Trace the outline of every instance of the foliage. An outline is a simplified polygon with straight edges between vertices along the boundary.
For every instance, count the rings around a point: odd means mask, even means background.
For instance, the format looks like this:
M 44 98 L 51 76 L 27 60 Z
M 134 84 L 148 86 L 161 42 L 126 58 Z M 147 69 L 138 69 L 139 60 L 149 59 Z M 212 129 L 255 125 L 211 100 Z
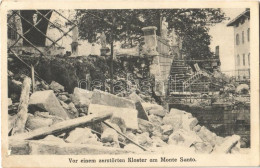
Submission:
M 158 29 L 156 34 L 160 35 L 160 25 L 162 17 L 165 17 L 169 25 L 168 29 L 175 32 L 183 42 L 183 53 L 189 58 L 198 59 L 202 59 L 213 56 L 209 48 L 210 43 L 209 26 L 219 23 L 227 18 L 221 9 L 211 8 L 206 8 L 204 9 L 138 9 L 102 10 L 77 10 L 76 19 L 77 17 L 79 23 L 80 37 L 91 42 L 97 42 L 101 33 L 105 32 L 108 42 L 117 41 L 128 43 L 130 42 L 131 46 L 135 45 L 135 42 L 140 42 L 141 37 L 143 34 L 141 28 L 148 26 L 156 26 Z

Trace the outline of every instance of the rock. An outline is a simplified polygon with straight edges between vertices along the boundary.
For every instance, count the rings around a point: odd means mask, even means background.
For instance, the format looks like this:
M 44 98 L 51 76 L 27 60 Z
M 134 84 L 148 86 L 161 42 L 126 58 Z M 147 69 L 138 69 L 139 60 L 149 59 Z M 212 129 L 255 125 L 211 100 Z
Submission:
M 170 113 L 165 115 L 165 117 L 164 117 L 162 122 L 164 123 L 162 124 L 169 125 L 170 123 L 170 126 L 171 124 L 174 130 L 178 130 L 178 129 L 182 128 L 182 118 L 181 114 L 174 114 L 170 112 Z
M 154 136 L 151 138 L 153 142 L 152 142 L 154 147 L 160 147 L 168 145 L 160 138 L 158 137 Z
M 110 123 L 111 121 L 111 124 L 115 125 L 117 129 L 117 127 L 120 128 L 116 130 L 123 132 L 121 133 L 124 133 L 126 132 L 127 125 L 126 127 L 125 120 L 124 119 L 115 115 L 113 115 L 109 120 Z
M 193 144 L 200 142 L 202 142 L 202 141 L 198 135 L 196 135 L 196 133 L 192 131 L 188 131 L 184 129 L 180 129 L 178 130 L 173 132 L 169 137 L 168 144 L 182 145 L 188 147 L 189 147 Z
M 72 102 L 76 105 L 74 106 L 82 107 L 86 107 L 90 104 L 92 95 L 93 94 L 92 91 L 90 91 L 83 89 L 75 87 L 74 90 L 72 97 L 71 95 Z
M 52 119 L 53 123 L 51 124 L 55 124 L 59 122 L 64 121 L 64 119 L 61 119 L 63 118 L 57 116 L 49 115 L 49 112 L 41 112 L 37 111 L 34 113 L 34 117 L 39 117 L 48 119 Z
M 111 142 L 109 143 L 114 142 L 118 142 L 118 134 L 114 129 L 110 128 L 106 128 L 102 134 L 101 137 L 101 141 L 104 143 Z
M 216 136 L 217 138 L 216 134 L 213 133 L 206 128 L 207 127 L 202 126 L 199 132 L 197 132 L 197 134 L 203 141 L 208 142 L 213 146 L 215 146 L 216 142 Z
M 138 129 L 137 114 L 137 110 L 130 108 L 122 108 L 110 106 L 101 105 L 97 104 L 90 104 L 89 106 L 88 113 L 91 114 L 102 114 L 110 112 L 113 113 L 112 119 L 113 118 L 119 118 L 123 120 L 125 124 L 126 128 L 134 129 Z M 119 126 L 120 128 L 120 125 Z
M 194 127 L 198 124 L 198 120 L 197 119 L 192 117 L 193 118 L 188 117 L 187 115 L 183 115 L 182 118 L 182 128 L 188 130 L 193 130 Z
M 170 135 L 162 135 L 161 138 L 164 142 L 168 142 L 169 136 Z
M 56 92 L 61 92 L 59 91 L 64 92 L 64 86 L 63 86 L 58 83 L 54 81 L 53 80 L 49 86 L 50 88 Z
M 153 115 L 149 115 L 149 120 L 152 124 L 153 122 L 153 125 L 157 125 L 158 126 L 162 125 L 162 121 L 163 122 L 162 118 L 159 117 L 152 114 Z
M 139 147 L 135 145 L 130 143 L 131 144 L 127 144 L 124 148 L 124 150 L 126 150 L 135 152 L 139 153 L 137 152 L 143 152 L 143 150 Z
M 193 131 L 198 132 L 200 131 L 201 127 L 200 125 L 196 125 L 193 129 Z
M 143 132 L 148 132 L 150 135 L 153 131 L 153 124 L 151 122 L 138 118 L 138 125 L 139 129 Z
M 235 89 L 236 93 L 241 94 L 245 94 L 249 93 L 249 86 L 246 84 L 239 84 L 241 85 L 237 86 L 236 91 Z
M 135 103 L 136 109 L 138 112 L 138 118 L 145 120 L 149 120 L 147 113 L 142 106 L 141 102 L 138 101 Z
M 133 131 L 127 131 L 125 135 L 129 138 L 135 142 L 137 142 L 137 136 L 136 135 L 131 132 Z M 125 139 L 125 142 L 126 144 L 133 143 L 127 139 Z
M 172 125 L 168 124 L 170 125 L 165 125 L 161 126 L 162 132 L 164 135 L 171 135 L 173 133 L 173 129 Z
M 65 95 L 59 95 L 58 98 L 63 101 L 66 102 L 69 98 Z
M 239 148 L 240 146 L 239 142 L 240 140 L 240 136 L 236 135 L 231 135 L 233 136 L 226 137 L 223 143 L 219 145 L 216 145 L 213 152 L 216 153 L 220 154 L 223 153 L 231 153 L 232 148 L 237 147 Z
M 157 104 L 146 103 L 142 103 L 142 105 L 144 108 L 148 113 L 149 114 L 151 115 L 152 114 L 162 117 L 164 117 L 167 111 L 161 106 Z
M 166 115 L 167 111 L 163 109 L 163 110 L 156 109 L 152 109 L 147 112 L 151 115 L 152 114 L 162 117 L 164 117 Z
M 48 90 L 44 91 L 38 91 L 33 93 L 30 98 L 29 103 L 29 111 L 35 112 L 36 111 L 48 111 L 52 115 L 58 116 L 64 119 L 68 119 L 69 118 L 68 115 L 64 109 L 63 109 L 58 100 L 54 94 L 52 90 Z
M 29 115 L 27 119 L 27 121 L 25 125 L 25 127 L 31 130 L 33 130 L 43 127 L 47 127 L 53 124 L 53 120 L 50 118 L 45 118 L 37 116 Z
M 61 143 L 65 143 L 65 141 L 64 140 L 53 135 L 49 135 L 43 139 L 41 140 L 46 141 L 52 141 Z
M 68 110 L 69 108 L 69 106 L 65 103 L 62 101 L 60 101 L 60 103 L 64 109 Z
M 79 113 L 79 117 L 82 117 L 87 115 L 84 113 Z
M 85 144 L 89 144 L 98 145 L 102 146 L 102 143 L 98 141 L 98 139 L 96 135 L 92 133 L 90 129 L 85 127 L 86 128 L 77 128 L 73 130 L 69 133 L 69 135 L 66 139 L 66 141 L 72 143 Z
M 119 97 L 115 95 L 105 92 L 95 89 L 92 96 L 91 101 L 92 104 L 96 104 L 110 106 L 116 107 L 123 108 L 135 109 L 135 103 L 132 101 L 125 98 Z
M 143 103 L 144 101 L 141 97 L 134 92 L 133 92 L 127 97 L 134 102 L 134 103 L 139 102 Z
M 149 136 L 149 133 L 145 132 L 146 133 L 138 134 L 136 135 L 137 139 L 137 143 L 142 146 L 147 147 L 151 147 L 152 145 L 152 140 Z
M 203 154 L 201 153 L 205 154 L 204 153 L 208 154 L 212 152 L 213 151 L 213 147 L 211 146 L 212 145 L 206 142 L 198 142 L 194 144 L 193 145 L 194 149 L 195 147 L 195 152 L 198 153 Z
M 8 106 L 11 106 L 12 104 L 12 99 L 10 98 L 8 98 Z

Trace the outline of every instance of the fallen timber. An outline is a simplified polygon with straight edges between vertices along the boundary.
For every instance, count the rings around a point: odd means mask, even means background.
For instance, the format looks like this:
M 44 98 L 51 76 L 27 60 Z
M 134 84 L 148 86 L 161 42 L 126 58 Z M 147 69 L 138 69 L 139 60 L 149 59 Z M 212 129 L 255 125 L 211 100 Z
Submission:
M 94 123 L 100 122 L 104 120 L 109 119 L 112 115 L 112 113 L 106 113 L 108 114 L 98 115 L 90 115 L 78 118 L 67 120 L 63 121 L 51 126 L 52 127 L 43 127 L 30 132 L 19 134 L 15 135 L 10 137 L 10 141 L 18 139 L 21 140 L 32 140 L 44 138 L 46 136 L 52 134 L 62 133 L 68 130 L 70 130 L 80 126 L 85 126 L 90 125 Z

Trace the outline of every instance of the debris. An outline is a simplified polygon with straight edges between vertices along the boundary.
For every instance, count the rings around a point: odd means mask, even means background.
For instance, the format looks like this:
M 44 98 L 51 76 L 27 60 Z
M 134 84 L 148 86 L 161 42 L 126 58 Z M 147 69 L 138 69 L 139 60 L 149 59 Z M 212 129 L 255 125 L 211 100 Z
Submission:
M 86 144 L 101 145 L 102 147 L 102 143 L 98 141 L 98 137 L 94 134 L 93 134 L 89 128 L 85 127 L 86 128 L 77 128 L 73 130 L 69 133 L 69 135 L 66 139 L 66 141 L 70 143 Z
M 37 116 L 36 117 L 31 114 L 28 117 L 27 121 L 25 126 L 27 126 L 25 127 L 31 130 L 33 130 L 43 127 L 47 127 L 53 124 L 53 120 L 49 118 L 45 118 Z
M 165 125 L 161 126 L 162 131 L 164 135 L 171 135 L 173 133 L 173 129 L 172 125 L 168 124 L 170 125 Z
M 111 142 L 109 143 L 113 142 L 117 142 L 118 144 L 118 136 L 117 131 L 111 128 L 106 128 L 102 134 L 101 137 L 101 141 L 104 143 Z
M 69 98 L 65 95 L 59 95 L 58 98 L 63 101 L 66 102 Z
M 36 111 L 48 111 L 52 115 L 58 116 L 64 119 L 68 119 L 68 115 L 64 110 L 60 104 L 58 100 L 52 90 L 48 90 L 44 91 L 38 91 L 33 93 L 30 98 L 29 103 L 29 111 L 35 112 Z
M 107 112 L 111 112 L 113 115 L 112 119 L 114 117 L 121 118 L 124 122 L 127 128 L 134 129 L 138 129 L 137 114 L 137 110 L 129 108 L 122 108 L 110 106 L 95 104 L 90 104 L 89 106 L 88 113 L 91 114 L 102 114 Z
M 156 147 L 160 147 L 165 146 L 168 144 L 164 142 L 161 138 L 154 136 L 150 139 L 152 139 L 153 146 Z
M 159 126 L 162 125 L 163 121 L 163 119 L 159 117 L 152 114 L 153 115 L 149 115 L 149 121 L 155 125 Z
M 8 106 L 11 106 L 12 104 L 12 99 L 10 98 L 8 98 Z
M 86 107 L 90 104 L 92 95 L 93 93 L 90 91 L 76 87 L 75 86 L 74 91 L 72 97 L 71 95 L 72 101 L 75 105 L 77 107 Z
M 135 103 L 136 109 L 138 112 L 138 118 L 146 120 L 149 120 L 148 116 L 142 105 L 140 101 L 138 101 Z
M 214 149 L 214 152 L 217 153 L 231 153 L 231 150 L 235 147 L 239 147 L 240 136 L 236 135 L 231 135 L 233 136 L 226 137 L 223 143 L 219 145 L 216 145 Z
M 78 118 L 67 120 L 63 121 L 53 125 L 50 127 L 45 127 L 34 130 L 27 133 L 19 134 L 15 135 L 10 137 L 11 140 L 14 139 L 28 140 L 37 139 L 44 137 L 51 134 L 57 133 L 61 133 L 69 129 L 71 129 L 75 128 L 79 126 L 88 125 L 95 123 L 100 122 L 109 118 L 112 116 L 112 113 L 103 113 L 105 114 L 97 115 L 90 115 Z
M 166 114 L 164 118 L 163 119 L 163 124 L 168 125 L 168 124 L 172 125 L 172 126 L 174 130 L 178 130 L 178 129 L 182 128 L 182 117 L 181 113 L 177 113 L 176 114 L 175 109 L 171 109 L 170 113 Z
M 145 132 L 141 134 L 137 134 L 136 136 L 138 144 L 139 144 L 145 147 L 151 147 L 153 143 L 151 142 L 153 142 L 151 138 L 149 137 L 149 133 Z
M 103 123 L 113 129 L 119 134 L 128 140 L 132 142 L 130 143 L 132 143 L 145 151 L 149 151 L 148 150 L 134 141 L 125 135 L 115 129 L 110 125 L 106 122 L 104 120 Z
M 145 120 L 138 118 L 138 125 L 139 129 L 143 132 L 148 132 L 150 135 L 153 131 L 153 127 L 154 127 L 152 123 L 146 120 Z
M 246 84 L 240 84 L 240 85 L 236 87 L 236 93 L 241 94 L 248 94 L 249 92 L 249 86 Z
M 60 85 L 60 84 L 54 81 L 53 80 L 49 86 L 50 88 L 56 92 L 64 92 L 64 86 Z
M 197 153 L 201 153 L 199 154 L 204 153 L 208 154 L 211 153 L 213 151 L 213 147 L 211 146 L 212 145 L 206 142 L 197 142 L 192 145 L 193 146 L 194 146 L 196 154 Z
M 134 92 L 133 92 L 127 97 L 135 103 L 139 102 L 143 103 L 144 101 L 141 97 Z
M 183 129 L 179 129 L 179 130 L 173 132 L 169 137 L 168 144 L 182 145 L 188 147 L 190 147 L 192 144 L 200 142 L 203 142 L 200 138 L 196 133 L 192 131 L 188 131 Z
M 21 95 L 20 98 L 20 103 L 18 107 L 18 112 L 16 116 L 17 116 L 13 126 L 12 135 L 19 134 L 19 133 L 23 133 L 25 130 L 25 126 L 27 119 L 28 115 L 27 111 L 28 113 L 29 92 L 30 94 L 31 79 L 28 77 L 26 77 L 23 82 Z
M 119 97 L 115 95 L 105 92 L 95 89 L 92 96 L 91 101 L 92 104 L 96 104 L 110 106 L 116 107 L 123 108 L 135 109 L 135 105 L 132 101 L 125 98 Z

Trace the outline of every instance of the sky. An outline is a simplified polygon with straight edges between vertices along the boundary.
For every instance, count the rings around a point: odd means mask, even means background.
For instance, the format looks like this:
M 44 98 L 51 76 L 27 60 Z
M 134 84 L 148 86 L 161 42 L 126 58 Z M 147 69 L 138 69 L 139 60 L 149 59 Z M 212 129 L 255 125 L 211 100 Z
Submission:
M 222 22 L 215 25 L 216 26 L 210 27 L 209 33 L 212 37 L 211 45 L 210 46 L 211 50 L 215 52 L 215 48 L 218 44 L 219 45 L 220 49 L 221 71 L 225 73 L 230 74 L 229 70 L 233 70 L 235 69 L 234 50 L 234 32 L 233 27 L 227 27 L 227 24 L 245 10 L 245 8 L 226 8 L 222 10 L 227 15 L 225 16 L 230 17 L 230 20 L 226 20 Z

